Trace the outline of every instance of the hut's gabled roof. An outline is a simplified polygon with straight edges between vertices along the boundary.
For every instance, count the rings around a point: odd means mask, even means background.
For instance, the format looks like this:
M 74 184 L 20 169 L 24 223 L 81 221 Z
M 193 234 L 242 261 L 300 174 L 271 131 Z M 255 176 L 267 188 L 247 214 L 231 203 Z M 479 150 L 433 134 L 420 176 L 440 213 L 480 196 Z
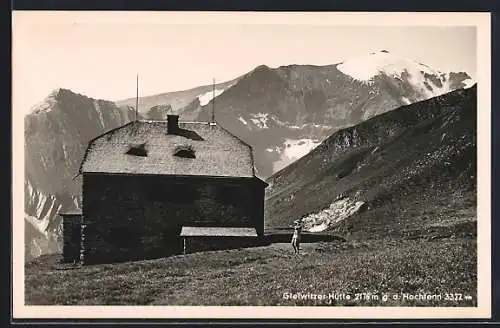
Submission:
M 179 130 L 175 133 L 167 133 L 168 121 L 136 121 L 107 132 L 94 139 L 90 142 L 81 165 L 79 173 L 145 174 L 229 177 L 254 177 L 254 165 L 251 147 L 218 125 L 201 122 L 178 122 Z

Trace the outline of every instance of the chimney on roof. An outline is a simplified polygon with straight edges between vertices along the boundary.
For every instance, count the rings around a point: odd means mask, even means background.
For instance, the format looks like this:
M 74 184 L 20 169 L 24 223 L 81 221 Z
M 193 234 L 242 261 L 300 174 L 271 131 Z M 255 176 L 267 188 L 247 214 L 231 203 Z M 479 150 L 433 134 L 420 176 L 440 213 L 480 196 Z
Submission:
M 167 115 L 167 133 L 170 134 L 175 134 L 179 129 L 178 123 L 179 117 L 179 115 L 176 115 L 171 114 Z

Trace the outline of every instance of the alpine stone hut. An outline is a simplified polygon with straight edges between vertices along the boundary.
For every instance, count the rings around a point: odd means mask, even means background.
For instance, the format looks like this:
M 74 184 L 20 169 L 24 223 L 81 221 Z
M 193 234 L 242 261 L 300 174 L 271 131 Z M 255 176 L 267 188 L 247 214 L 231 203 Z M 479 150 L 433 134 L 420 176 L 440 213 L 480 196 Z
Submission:
M 90 141 L 79 170 L 82 177 L 82 209 L 80 218 L 73 214 L 63 214 L 63 226 L 72 229 L 65 235 L 64 252 L 66 261 L 79 261 L 83 264 L 103 263 L 165 256 L 190 251 L 189 247 L 219 248 L 249 245 L 262 240 L 264 227 L 264 192 L 267 184 L 255 176 L 252 150 L 250 146 L 215 123 L 201 122 L 179 122 L 178 115 L 168 115 L 167 121 L 153 121 L 137 120 L 107 132 Z

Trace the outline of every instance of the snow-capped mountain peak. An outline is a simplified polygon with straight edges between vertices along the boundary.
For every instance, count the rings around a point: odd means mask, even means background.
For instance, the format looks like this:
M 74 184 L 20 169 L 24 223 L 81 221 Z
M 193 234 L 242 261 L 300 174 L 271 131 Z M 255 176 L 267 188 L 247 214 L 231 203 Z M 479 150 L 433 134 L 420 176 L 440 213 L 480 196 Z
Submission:
M 377 52 L 373 52 L 367 55 L 357 56 L 340 63 L 337 67 L 343 73 L 352 77 L 357 80 L 368 82 L 374 77 L 381 73 L 384 73 L 389 76 L 397 78 L 401 78 L 405 71 L 410 75 L 419 74 L 426 74 L 438 76 L 444 75 L 442 72 L 432 69 L 426 65 L 404 58 L 395 55 L 385 50 Z
M 418 62 L 397 56 L 385 50 L 377 52 L 373 52 L 367 55 L 360 56 L 349 59 L 337 65 L 338 70 L 354 79 L 367 84 L 373 84 L 376 78 L 385 76 L 400 81 L 408 82 L 414 90 L 420 93 L 427 98 L 438 96 L 451 91 L 456 88 L 455 83 L 448 73 L 444 73 L 440 71 Z M 465 87 L 469 85 L 464 83 Z

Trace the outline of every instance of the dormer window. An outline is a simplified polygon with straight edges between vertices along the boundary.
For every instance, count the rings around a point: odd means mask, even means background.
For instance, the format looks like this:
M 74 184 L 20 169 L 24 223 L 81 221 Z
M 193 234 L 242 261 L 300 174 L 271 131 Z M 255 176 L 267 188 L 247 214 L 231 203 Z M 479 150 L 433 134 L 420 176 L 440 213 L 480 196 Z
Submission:
M 185 158 L 195 158 L 195 152 L 191 145 L 187 145 L 189 146 L 179 146 L 175 148 L 174 152 L 174 156 Z
M 126 153 L 126 154 L 130 155 L 143 157 L 147 157 L 147 151 L 145 147 L 145 143 L 141 143 L 143 144 L 133 145 L 131 145 Z

